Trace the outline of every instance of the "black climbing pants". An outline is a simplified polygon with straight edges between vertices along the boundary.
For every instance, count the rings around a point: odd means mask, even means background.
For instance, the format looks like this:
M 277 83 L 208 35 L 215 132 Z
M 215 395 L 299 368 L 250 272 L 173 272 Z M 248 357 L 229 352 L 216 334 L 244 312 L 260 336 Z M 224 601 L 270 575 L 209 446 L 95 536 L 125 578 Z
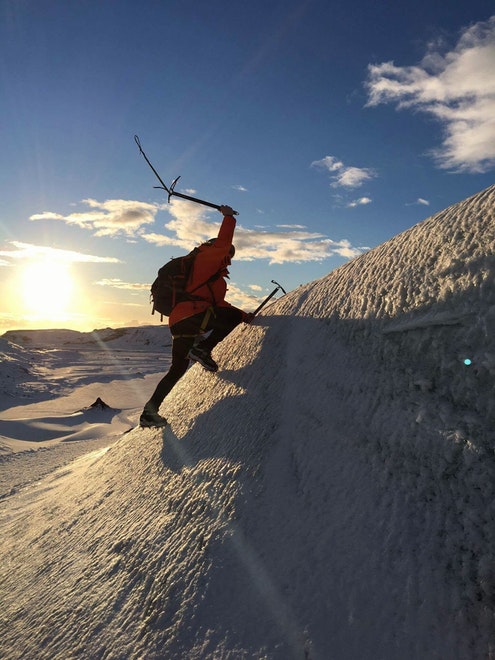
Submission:
M 192 347 L 196 344 L 209 352 L 220 342 L 242 321 L 243 313 L 240 309 L 233 307 L 212 307 L 208 311 L 184 319 L 175 324 L 170 328 L 173 339 L 172 350 L 172 362 L 169 370 L 160 381 L 150 399 L 146 405 L 154 410 L 158 411 L 160 405 L 179 380 L 185 373 L 189 364 L 188 354 Z M 209 336 L 198 343 L 197 341 L 200 336 L 209 332 Z

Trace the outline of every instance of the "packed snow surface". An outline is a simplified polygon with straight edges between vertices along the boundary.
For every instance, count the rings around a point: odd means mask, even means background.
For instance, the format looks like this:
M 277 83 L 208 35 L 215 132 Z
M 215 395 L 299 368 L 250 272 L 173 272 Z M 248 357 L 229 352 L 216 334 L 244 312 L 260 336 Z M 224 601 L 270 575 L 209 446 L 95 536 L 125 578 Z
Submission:
M 4 445 L 0 518 L 2 540 L 0 654 L 6 658 L 66 659 L 252 658 L 299 659 L 471 659 L 495 657 L 495 396 L 495 186 L 451 207 L 316 281 L 293 291 L 266 308 L 252 325 L 239 327 L 214 352 L 222 370 L 212 375 L 193 365 L 160 410 L 171 422 L 165 430 L 127 430 L 137 419 L 141 407 L 168 363 L 168 330 L 161 325 L 162 348 L 150 339 L 147 362 L 143 330 L 133 339 L 126 333 L 86 350 L 73 338 L 61 347 L 55 331 L 31 341 L 12 335 L 2 340 L 4 405 L 0 417 Z M 40 469 L 40 458 L 58 451 L 62 443 L 78 445 L 78 458 Z M 113 410 L 87 409 L 99 395 Z M 97 438 L 101 446 L 91 453 L 80 448 Z M 16 464 L 24 467 L 23 477 L 14 477 Z M 37 441 L 43 450 L 31 451 Z

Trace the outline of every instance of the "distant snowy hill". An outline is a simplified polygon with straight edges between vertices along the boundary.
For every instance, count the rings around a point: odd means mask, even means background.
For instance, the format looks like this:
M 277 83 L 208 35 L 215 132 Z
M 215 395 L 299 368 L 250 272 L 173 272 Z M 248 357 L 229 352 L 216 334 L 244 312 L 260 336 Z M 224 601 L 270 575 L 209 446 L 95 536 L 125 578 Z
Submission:
M 317 281 L 296 289 L 268 307 L 253 325 L 240 327 L 215 351 L 221 370 L 215 375 L 192 366 L 162 407 L 171 424 L 166 430 L 135 430 L 124 435 L 109 451 L 86 456 L 39 486 L 4 500 L 0 513 L 3 535 L 1 587 L 0 649 L 5 657 L 68 658 L 251 658 L 325 660 L 483 659 L 495 656 L 495 638 L 495 190 L 494 186 L 432 217 Z
M 13 343 L 28 347 L 44 348 L 48 347 L 77 346 L 83 348 L 104 343 L 114 348 L 131 348 L 135 350 L 152 346 L 161 347 L 165 344 L 170 344 L 171 340 L 168 325 L 164 324 L 132 327 L 97 329 L 91 332 L 81 332 L 63 329 L 57 330 L 50 329 L 34 330 L 25 329 L 8 331 L 2 335 L 3 339 Z

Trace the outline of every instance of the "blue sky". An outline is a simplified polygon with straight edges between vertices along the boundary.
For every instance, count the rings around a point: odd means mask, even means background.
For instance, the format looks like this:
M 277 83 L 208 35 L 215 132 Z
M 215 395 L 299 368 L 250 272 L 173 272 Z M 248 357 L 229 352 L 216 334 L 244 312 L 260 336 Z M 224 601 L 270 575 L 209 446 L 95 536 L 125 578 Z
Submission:
M 137 133 L 146 152 L 166 183 L 181 175 L 178 190 L 238 209 L 237 254 L 231 269 L 230 301 L 249 310 L 273 288 L 272 278 L 289 290 L 322 276 L 364 250 L 372 248 L 427 217 L 493 184 L 495 163 L 495 9 L 492 1 L 384 2 L 313 0 L 200 1 L 3 0 L 0 6 L 0 124 L 2 152 L 0 163 L 1 288 L 0 331 L 20 327 L 66 327 L 80 329 L 154 322 L 148 301 L 149 286 L 161 264 L 216 233 L 221 215 L 204 207 L 175 201 L 170 205 L 132 140 Z

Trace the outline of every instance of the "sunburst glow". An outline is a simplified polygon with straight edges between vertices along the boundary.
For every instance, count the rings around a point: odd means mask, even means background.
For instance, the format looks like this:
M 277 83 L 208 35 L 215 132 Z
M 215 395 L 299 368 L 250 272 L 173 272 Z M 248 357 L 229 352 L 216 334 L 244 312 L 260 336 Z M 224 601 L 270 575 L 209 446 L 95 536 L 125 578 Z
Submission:
M 26 312 L 49 319 L 57 319 L 63 317 L 67 312 L 71 301 L 73 289 L 73 281 L 70 270 L 69 264 L 63 261 L 54 261 L 43 260 L 30 263 L 24 267 L 22 275 L 22 295 Z

